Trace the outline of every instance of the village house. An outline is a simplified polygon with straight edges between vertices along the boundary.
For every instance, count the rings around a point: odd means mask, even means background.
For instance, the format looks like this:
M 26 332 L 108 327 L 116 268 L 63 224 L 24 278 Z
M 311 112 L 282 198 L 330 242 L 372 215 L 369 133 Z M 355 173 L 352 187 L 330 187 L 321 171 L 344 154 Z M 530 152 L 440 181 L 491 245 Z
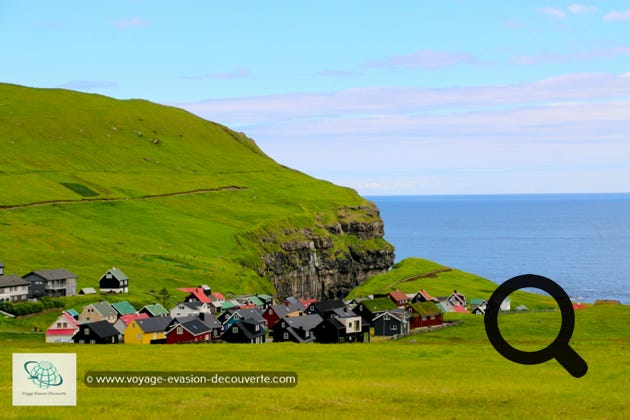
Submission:
M 150 317 L 145 313 L 140 314 L 136 313 L 121 315 L 118 319 L 113 325 L 119 332 L 123 337 L 126 328 L 133 320 L 140 319 L 146 319 Z
M 99 287 L 101 293 L 128 293 L 128 284 L 129 280 L 125 273 L 117 267 L 113 267 L 104 274 L 99 281 Z
M 104 321 L 88 322 L 90 323 L 79 324 L 79 329 L 73 338 L 74 343 L 79 344 L 116 344 L 122 341 L 122 338 L 117 329 L 113 327 L 113 325 L 107 321 L 103 320 Z
M 409 335 L 410 319 L 411 315 L 406 311 L 399 309 L 394 309 L 378 313 L 373 319 L 374 331 L 374 336 L 392 336 Z
M 198 316 L 202 313 L 212 313 L 213 307 L 207 303 L 199 301 L 187 301 L 179 303 L 170 309 L 170 316 L 173 318 L 186 316 L 193 315 Z
M 286 317 L 276 322 L 272 330 L 273 341 L 276 342 L 290 341 L 298 343 L 305 343 L 314 342 L 316 339 L 314 332 L 316 327 L 323 322 L 323 318 L 317 314 L 310 315 L 306 315 L 293 317 Z
M 443 317 L 441 309 L 433 302 L 421 302 L 409 305 L 408 310 L 411 316 L 410 325 L 411 329 L 426 327 L 438 326 L 443 324 Z
M 95 289 L 91 287 L 87 287 L 79 290 L 78 295 L 90 295 L 95 294 L 97 293 Z
M 73 337 L 79 329 L 79 325 L 77 321 L 70 313 L 63 311 L 61 315 L 56 319 L 46 331 L 45 336 L 45 343 L 54 343 L 73 342 Z
M 68 296 L 72 296 L 76 295 L 76 289 L 77 275 L 63 268 L 49 269 L 33 271 L 22 277 L 30 283 L 29 290 L 29 297 L 38 298 L 45 296 L 55 297 Z
M 439 299 L 430 295 L 426 290 L 422 289 L 415 294 L 411 300 L 411 303 L 427 302 L 430 301 L 435 303 L 439 303 Z
M 398 308 L 397 304 L 388 297 L 381 297 L 379 298 L 363 300 L 354 307 L 354 312 L 361 316 L 365 320 L 371 324 L 375 318 L 377 316 L 384 312 Z
M 148 305 L 146 305 L 137 312 L 141 313 L 145 313 L 150 317 L 158 317 L 167 316 L 169 315 L 169 311 L 160 304 L 156 303 Z
M 241 343 L 260 344 L 265 342 L 265 336 L 266 332 L 263 326 L 248 319 L 239 319 L 223 332 L 222 339 L 223 341 L 231 343 Z
M 257 296 L 263 303 L 264 304 L 263 309 L 265 309 L 274 304 L 274 301 L 272 296 L 267 294 L 258 294 Z
M 218 320 L 222 322 L 225 331 L 234 323 L 240 320 L 244 319 L 254 324 L 259 325 L 267 331 L 267 322 L 258 309 L 252 308 L 243 309 L 230 310 L 220 316 Z
M 262 315 L 266 321 L 269 328 L 271 328 L 275 325 L 278 320 L 287 317 L 298 316 L 304 313 L 305 308 L 302 304 L 298 302 L 299 303 L 289 304 L 289 303 L 273 305 L 265 309 Z
M 318 342 L 323 343 L 363 342 L 370 342 L 369 325 L 363 322 L 360 316 L 345 306 L 340 308 L 335 308 L 324 311 L 324 321 L 319 324 L 315 329 L 315 334 Z
M 0 275 L 0 302 L 17 302 L 24 301 L 28 299 L 30 283 L 17 275 Z
M 105 301 L 102 302 L 94 303 L 85 306 L 80 314 L 78 319 L 80 323 L 87 322 L 94 322 L 98 321 L 105 320 L 112 324 L 118 319 L 118 314 L 111 304 Z
M 470 299 L 471 314 L 475 314 L 484 315 L 486 310 L 487 305 L 487 301 L 485 299 L 473 298 L 475 299 Z
M 117 313 L 118 317 L 126 315 L 128 315 L 136 313 L 136 311 L 134 307 L 127 301 L 122 301 L 120 302 L 112 303 L 111 305 Z
M 397 307 L 402 308 L 403 308 L 408 304 L 409 300 L 409 299 L 406 294 L 398 290 L 390 292 L 389 292 L 387 296 L 395 303 Z
M 166 333 L 166 343 L 169 344 L 190 343 L 209 342 L 214 339 L 219 339 L 218 335 L 213 337 L 213 328 L 199 318 L 194 316 L 174 319 L 170 324 Z
M 184 302 L 195 302 L 210 303 L 213 299 L 212 292 L 210 287 L 206 285 L 202 285 L 192 288 L 180 288 L 179 290 L 189 294 L 184 298 Z
M 306 310 L 306 314 L 318 314 L 325 319 L 331 316 L 333 310 L 346 307 L 345 303 L 341 300 L 337 299 L 331 299 L 312 303 Z
M 166 343 L 166 330 L 173 319 L 169 316 L 159 316 L 157 317 L 151 317 L 144 319 L 135 319 L 126 327 L 124 334 L 124 344 L 151 344 Z

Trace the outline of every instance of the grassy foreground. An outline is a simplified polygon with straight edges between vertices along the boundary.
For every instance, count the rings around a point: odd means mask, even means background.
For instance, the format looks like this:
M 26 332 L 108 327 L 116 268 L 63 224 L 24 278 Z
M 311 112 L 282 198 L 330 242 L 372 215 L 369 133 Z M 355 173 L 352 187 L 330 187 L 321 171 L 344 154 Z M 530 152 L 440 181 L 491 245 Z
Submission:
M 184 418 L 205 413 L 222 417 L 269 418 L 279 416 L 291 418 L 485 418 L 492 416 L 515 418 L 628 418 L 627 390 L 630 386 L 628 350 L 630 346 L 629 306 L 594 306 L 576 312 L 576 328 L 571 345 L 589 363 L 589 372 L 581 379 L 574 379 L 555 361 L 533 366 L 518 365 L 501 357 L 486 340 L 482 317 L 466 315 L 461 326 L 408 337 L 404 340 L 342 345 L 319 345 L 269 344 L 259 345 L 103 346 L 45 345 L 41 337 L 23 339 L 7 334 L 1 334 L 0 406 L 3 418 L 68 418 L 80 414 L 84 418 Z M 86 370 L 138 371 L 173 370 L 287 370 L 297 372 L 299 380 L 296 388 L 88 388 L 82 381 Z M 11 407 L 11 356 L 12 352 L 76 352 L 78 363 L 78 407 Z M 509 314 L 500 318 L 505 336 L 514 336 L 513 345 L 528 350 L 542 348 L 552 340 L 556 330 L 557 314 L 550 312 Z

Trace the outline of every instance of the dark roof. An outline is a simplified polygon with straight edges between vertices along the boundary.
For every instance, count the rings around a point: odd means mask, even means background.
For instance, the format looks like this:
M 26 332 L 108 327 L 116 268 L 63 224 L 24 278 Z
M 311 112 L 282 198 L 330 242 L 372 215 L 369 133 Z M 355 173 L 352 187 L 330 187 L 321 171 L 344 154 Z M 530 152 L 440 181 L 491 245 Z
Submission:
M 265 320 L 261 313 L 258 309 L 253 308 L 250 308 L 246 309 L 241 309 L 235 312 L 239 315 L 240 319 L 249 320 L 255 323 L 263 323 L 266 321 Z
M 381 297 L 383 298 L 379 298 L 368 300 L 364 300 L 360 302 L 357 306 L 363 305 L 367 310 L 373 313 L 385 311 L 398 308 L 398 307 L 391 299 L 386 297 Z
M 312 314 L 308 315 L 293 317 L 287 317 L 278 322 L 286 322 L 288 326 L 294 329 L 299 329 L 301 328 L 305 330 L 312 330 L 324 320 L 319 314 Z
M 171 316 L 166 316 L 162 317 L 152 317 L 145 319 L 140 319 L 134 320 L 142 330 L 143 332 L 148 333 L 157 332 L 161 332 L 165 331 L 165 330 L 172 320 Z
M 399 309 L 393 309 L 395 310 L 391 310 L 385 311 L 380 313 L 374 317 L 374 321 L 375 321 L 380 318 L 387 314 L 391 317 L 396 319 L 401 322 L 409 318 L 410 314 L 409 315 L 406 311 Z
M 209 313 L 202 314 L 202 318 L 198 318 L 212 329 L 218 328 L 222 327 L 221 321 L 220 323 L 213 315 Z
M 51 269 L 39 270 L 31 272 L 24 276 L 24 278 L 32 274 L 36 275 L 46 280 L 62 280 L 70 278 L 77 278 L 77 275 L 63 268 L 57 269 Z
M 344 301 L 337 299 L 332 299 L 330 300 L 326 300 L 318 302 L 313 303 L 308 307 L 314 307 L 315 312 L 323 313 L 331 311 L 336 308 L 341 308 L 345 307 Z
M 301 303 L 297 302 L 298 303 L 291 303 L 287 305 L 283 304 L 277 304 L 271 306 L 274 311 L 279 317 L 283 317 L 290 313 L 298 311 L 304 311 L 305 309 Z
M 336 308 L 331 311 L 333 313 L 337 316 L 341 318 L 355 317 L 360 316 L 350 309 L 344 306 L 343 308 Z
M 0 288 L 6 287 L 10 287 L 19 286 L 29 285 L 30 283 L 22 278 L 16 275 L 2 275 L 4 276 L 0 276 Z
M 91 305 L 97 312 L 103 316 L 107 317 L 112 316 L 117 316 L 117 312 L 116 311 L 112 306 L 112 305 L 105 301 L 101 302 L 99 302 L 91 304 Z
M 100 338 L 106 338 L 119 335 L 119 332 L 112 324 L 105 320 L 101 320 L 103 321 L 98 321 L 90 323 L 82 324 L 81 326 L 81 330 L 84 330 L 84 327 L 88 327 L 92 331 Z
M 249 339 L 255 338 L 262 335 L 265 335 L 265 331 L 259 324 L 253 323 L 246 319 L 243 319 L 234 324 L 240 327 L 240 328 Z M 255 330 L 258 325 L 259 330 L 257 331 Z
M 185 302 L 181 302 L 176 305 L 177 306 L 181 305 L 186 306 L 191 309 L 198 310 L 204 305 L 204 302 L 198 301 L 183 301 Z
M 210 332 L 211 328 L 205 323 L 198 319 L 194 319 L 187 321 L 180 324 L 183 328 L 187 330 L 192 334 L 196 336 L 206 333 Z

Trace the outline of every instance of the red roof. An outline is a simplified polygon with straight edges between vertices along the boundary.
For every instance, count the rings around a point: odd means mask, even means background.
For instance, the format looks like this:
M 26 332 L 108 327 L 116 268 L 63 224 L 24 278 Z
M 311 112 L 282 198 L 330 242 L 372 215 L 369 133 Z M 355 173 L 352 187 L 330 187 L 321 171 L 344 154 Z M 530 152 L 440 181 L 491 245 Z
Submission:
M 63 311 L 62 315 L 65 320 L 66 320 L 75 327 L 78 326 L 78 322 L 72 315 L 65 311 Z
M 427 301 L 431 301 L 436 302 L 440 301 L 438 299 L 431 296 L 426 290 L 422 289 L 419 292 L 424 298 Z
M 313 303 L 317 302 L 317 299 L 311 298 L 309 299 L 301 299 L 299 300 L 302 305 L 306 308 L 312 304 Z
M 460 305 L 452 305 L 452 307 L 455 312 L 462 313 L 468 313 L 466 308 L 464 306 Z
M 76 333 L 77 329 L 50 329 L 46 331 L 46 335 L 73 335 Z
M 585 304 L 581 303 L 574 303 L 573 305 L 573 309 L 575 309 L 575 310 L 587 308 L 587 306 Z
M 219 292 L 215 292 L 211 294 L 220 301 L 224 301 L 225 299 L 224 295 L 221 295 L 223 294 Z
M 409 300 L 406 294 L 402 292 L 397 290 L 398 291 L 389 292 L 388 294 L 390 297 L 391 298 L 397 302 Z
M 130 314 L 122 316 L 119 318 L 127 327 L 133 320 L 140 319 L 145 319 L 149 318 L 148 314 L 144 313 L 139 313 L 141 314 Z

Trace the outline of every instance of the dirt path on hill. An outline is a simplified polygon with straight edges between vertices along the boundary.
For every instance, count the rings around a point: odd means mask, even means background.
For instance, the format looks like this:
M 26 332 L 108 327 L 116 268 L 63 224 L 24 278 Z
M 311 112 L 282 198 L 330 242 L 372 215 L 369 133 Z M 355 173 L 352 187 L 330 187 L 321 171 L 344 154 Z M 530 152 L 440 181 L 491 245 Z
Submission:
M 395 286 L 401 283 L 408 282 L 418 279 L 423 278 L 434 278 L 440 273 L 452 271 L 452 268 L 446 266 L 445 268 L 432 271 L 409 277 L 399 280 L 387 285 L 379 290 L 380 292 L 391 289 Z
M 152 199 L 170 197 L 193 195 L 225 191 L 231 191 L 246 190 L 248 187 L 238 186 L 226 186 L 217 188 L 199 189 L 190 191 L 176 192 L 136 197 L 85 198 L 78 200 L 54 200 L 12 205 L 0 205 L 0 210 L 8 210 L 25 208 L 61 204 L 91 203 L 96 202 L 126 201 Z

